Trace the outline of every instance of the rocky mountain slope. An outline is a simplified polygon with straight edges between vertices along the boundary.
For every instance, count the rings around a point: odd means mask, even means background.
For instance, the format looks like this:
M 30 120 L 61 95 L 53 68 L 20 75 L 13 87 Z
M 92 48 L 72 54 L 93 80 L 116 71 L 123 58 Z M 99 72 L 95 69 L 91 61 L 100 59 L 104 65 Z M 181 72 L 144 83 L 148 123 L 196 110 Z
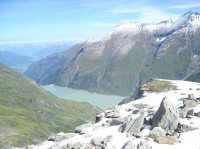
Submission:
M 186 148 L 199 149 L 200 145 L 199 141 L 200 135 L 200 83 L 183 81 L 158 80 L 154 79 L 143 85 L 139 90 L 139 98 L 135 99 L 136 100 L 126 99 L 117 106 L 112 107 L 96 115 L 96 123 L 94 124 L 89 123 L 80 126 L 75 129 L 74 133 L 59 133 L 51 136 L 41 144 L 28 146 L 31 149 L 66 149 L 77 148 L 84 149 L 82 148 L 91 149 L 135 149 L 181 149 Z
M 57 98 L 51 94 L 46 92 L 33 81 L 10 69 L 5 66 L 0 64 L 0 148 L 2 149 L 7 148 L 13 146 L 24 146 L 28 144 L 32 144 L 39 143 L 52 133 L 65 132 L 72 132 L 76 126 L 85 123 L 89 121 L 94 121 L 94 117 L 96 113 L 97 109 L 88 104 L 84 103 L 80 103 L 68 100 L 64 100 Z
M 200 47 L 200 13 L 189 12 L 181 16 L 175 17 L 170 20 L 164 21 L 158 24 L 130 23 L 125 23 L 117 26 L 103 38 L 94 40 L 90 40 L 80 45 L 77 45 L 65 52 L 48 56 L 47 58 L 35 63 L 26 70 L 25 74 L 36 81 L 41 84 L 53 84 L 92 91 L 106 94 L 131 95 L 135 90 L 139 86 L 151 78 L 174 79 L 184 79 L 189 77 L 199 71 Z

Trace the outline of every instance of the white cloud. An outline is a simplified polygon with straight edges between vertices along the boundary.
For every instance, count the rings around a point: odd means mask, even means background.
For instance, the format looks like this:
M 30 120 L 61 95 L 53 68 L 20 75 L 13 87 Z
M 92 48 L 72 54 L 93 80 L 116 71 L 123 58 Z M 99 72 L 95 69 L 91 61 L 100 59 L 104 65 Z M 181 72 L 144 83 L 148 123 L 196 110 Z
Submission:
M 96 27 L 113 27 L 115 25 L 112 23 L 107 23 L 99 22 L 94 24 L 92 24 Z
M 123 14 L 134 13 L 138 11 L 134 9 L 128 9 L 122 8 L 120 9 L 116 9 L 106 10 L 105 12 L 113 14 Z
M 154 10 L 153 9 L 146 11 L 142 11 L 139 15 L 139 16 L 137 20 L 138 22 L 151 23 L 158 23 L 164 20 L 168 20 L 172 18 L 172 17 L 177 15 L 178 14 L 163 12 L 158 10 Z
M 191 4 L 177 5 L 171 6 L 168 8 L 179 9 L 189 9 L 193 8 L 200 7 L 200 3 L 193 3 L 195 4 Z

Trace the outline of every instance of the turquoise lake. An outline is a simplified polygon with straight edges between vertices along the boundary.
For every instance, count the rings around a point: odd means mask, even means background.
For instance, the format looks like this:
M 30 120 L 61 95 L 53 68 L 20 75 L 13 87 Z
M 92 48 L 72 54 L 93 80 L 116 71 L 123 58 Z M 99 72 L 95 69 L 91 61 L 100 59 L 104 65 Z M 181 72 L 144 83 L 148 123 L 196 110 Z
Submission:
M 124 99 L 125 97 L 118 96 L 112 95 L 105 95 L 94 93 L 89 92 L 81 90 L 74 89 L 63 87 L 61 87 L 53 85 L 47 85 L 42 87 L 47 91 L 48 91 L 54 95 L 60 98 L 74 100 L 74 101 L 85 102 L 90 103 L 90 104 L 98 107 L 102 109 L 105 109 L 113 106 L 116 105 Z

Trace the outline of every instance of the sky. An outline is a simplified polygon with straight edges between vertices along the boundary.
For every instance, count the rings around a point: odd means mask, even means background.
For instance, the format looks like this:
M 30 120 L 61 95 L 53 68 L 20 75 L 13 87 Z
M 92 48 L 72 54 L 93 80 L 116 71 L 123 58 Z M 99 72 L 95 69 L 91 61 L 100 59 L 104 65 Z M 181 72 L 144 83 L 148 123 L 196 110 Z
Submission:
M 71 40 L 84 41 L 93 38 L 99 38 L 104 36 L 115 26 L 122 23 L 129 22 L 158 23 L 164 20 L 167 20 L 176 15 L 182 15 L 187 12 L 191 11 L 200 13 L 200 0 L 0 0 L 0 43 L 41 41 L 62 40 Z

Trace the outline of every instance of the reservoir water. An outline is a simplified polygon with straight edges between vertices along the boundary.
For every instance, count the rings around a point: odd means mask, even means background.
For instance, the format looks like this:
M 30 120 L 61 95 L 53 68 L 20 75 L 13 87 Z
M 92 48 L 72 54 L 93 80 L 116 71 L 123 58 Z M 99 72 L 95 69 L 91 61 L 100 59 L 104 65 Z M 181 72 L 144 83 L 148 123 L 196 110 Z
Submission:
M 116 105 L 124 99 L 125 97 L 118 96 L 112 95 L 105 95 L 94 93 L 89 92 L 81 90 L 74 89 L 63 87 L 61 87 L 53 85 L 46 85 L 42 87 L 47 91 L 48 91 L 54 95 L 60 98 L 74 100 L 74 101 L 85 102 L 90 103 L 90 104 L 98 107 L 102 109 L 105 109 L 113 106 Z

